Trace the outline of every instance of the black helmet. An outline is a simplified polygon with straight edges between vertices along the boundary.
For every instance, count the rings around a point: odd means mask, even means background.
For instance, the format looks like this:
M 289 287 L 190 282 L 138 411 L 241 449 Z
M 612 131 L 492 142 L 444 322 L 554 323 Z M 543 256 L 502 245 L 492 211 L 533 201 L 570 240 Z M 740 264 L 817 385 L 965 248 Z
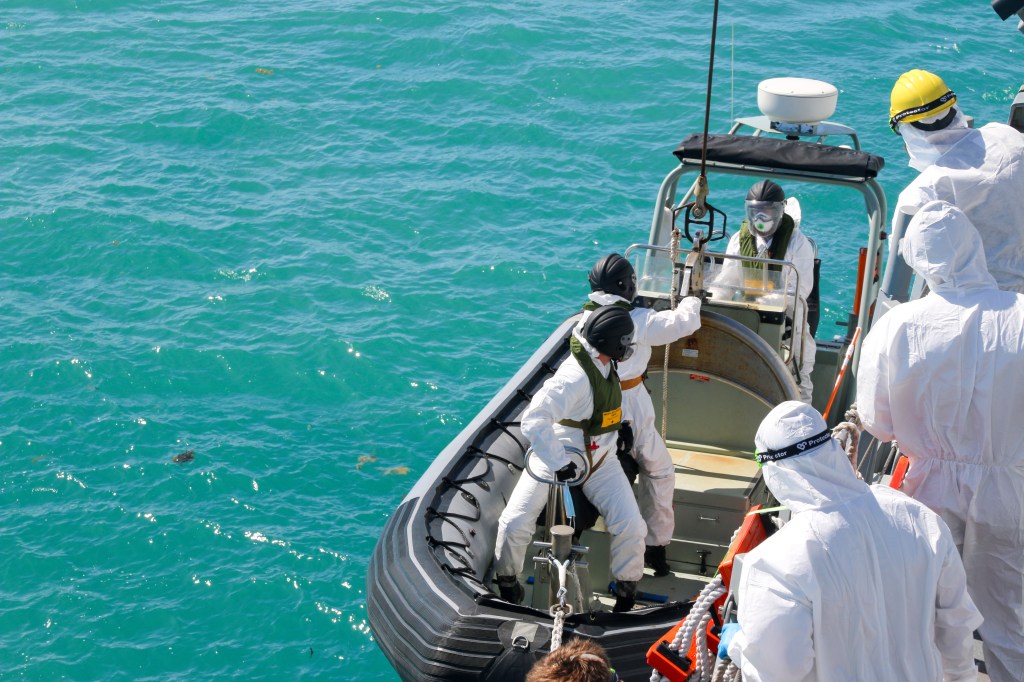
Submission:
M 634 329 L 634 325 L 629 313 L 626 309 L 618 306 L 603 306 L 590 314 L 583 326 L 582 335 L 593 348 L 617 361 L 625 360 L 632 355 L 633 348 L 632 344 Z
M 589 274 L 589 280 L 592 291 L 597 291 L 620 296 L 626 300 L 632 302 L 636 295 L 636 275 L 633 267 L 628 260 L 615 252 L 600 259 L 594 266 Z
M 746 197 L 746 201 L 784 202 L 786 198 L 785 193 L 779 185 L 770 180 L 765 179 L 754 184 L 749 190 Z

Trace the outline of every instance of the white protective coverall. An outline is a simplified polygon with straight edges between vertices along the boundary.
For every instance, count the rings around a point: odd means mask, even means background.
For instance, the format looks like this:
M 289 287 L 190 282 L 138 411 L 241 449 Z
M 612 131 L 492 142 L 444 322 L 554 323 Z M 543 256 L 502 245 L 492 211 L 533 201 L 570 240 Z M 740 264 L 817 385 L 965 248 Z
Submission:
M 570 463 L 564 446 L 572 446 L 585 452 L 583 430 L 558 424 L 563 418 L 578 421 L 591 418 L 593 410 L 593 392 L 588 378 L 575 358 L 570 354 L 533 397 L 521 420 L 522 433 L 530 442 L 538 457 L 532 468 L 541 478 L 552 479 L 555 471 Z M 639 581 L 643 575 L 646 527 L 627 479 L 616 456 L 617 431 L 592 437 L 592 474 L 582 485 L 583 492 L 603 516 L 611 538 L 611 572 L 617 581 Z M 522 571 L 527 548 L 535 531 L 537 518 L 547 501 L 549 485 L 537 482 L 524 471 L 499 519 L 495 553 L 495 575 L 516 575 Z M 602 364 L 595 349 L 574 332 L 605 378 L 611 369 L 611 364 Z
M 791 521 L 748 554 L 743 564 L 738 595 L 739 630 L 727 652 L 742 670 L 744 682 L 799 682 L 816 680 L 832 682 L 975 681 L 972 632 L 982 620 L 967 591 L 963 566 L 948 528 L 934 512 L 903 494 L 884 486 L 869 486 L 857 477 L 842 447 L 830 435 L 823 419 L 813 408 L 795 400 L 774 407 L 761 424 L 755 438 L 758 453 L 788 447 L 824 432 L 825 438 L 797 455 L 762 465 L 767 488 L 794 513 Z
M 796 307 L 789 312 L 796 326 L 798 320 L 803 320 L 802 331 L 796 352 L 800 353 L 801 365 L 799 376 L 800 399 L 810 405 L 813 392 L 813 386 L 811 377 L 816 357 L 816 345 L 807 320 L 807 299 L 813 289 L 813 274 L 815 253 L 814 244 L 800 231 L 801 217 L 800 205 L 793 196 L 786 201 L 786 212 L 794 220 L 795 226 L 783 259 L 792 263 L 796 269 L 799 277 L 799 289 L 796 293 Z M 710 285 L 713 301 L 716 293 L 716 286 L 741 286 L 743 281 L 743 270 L 741 261 L 728 259 L 724 261 L 723 267 Z M 771 238 L 766 240 L 752 231 L 758 250 L 759 257 L 765 257 L 772 242 Z M 726 255 L 740 255 L 740 231 L 731 236 L 726 251 Z M 791 295 L 796 289 L 796 278 L 791 277 L 789 283 Z
M 997 289 L 978 244 L 979 236 L 962 211 L 944 202 L 930 202 L 911 221 L 900 248 L 904 258 L 928 284 L 932 292 L 920 299 L 896 306 L 877 322 L 863 342 L 857 377 L 857 407 L 865 429 L 882 441 L 898 441 L 902 453 L 910 459 L 910 468 L 902 489 L 940 514 L 948 524 L 963 557 L 970 593 L 986 620 L 981 628 L 987 669 L 993 681 L 1024 680 L 1024 295 Z
M 1000 288 L 1024 294 L 1024 157 L 1024 136 L 1012 127 L 999 123 L 990 123 L 979 129 L 968 128 L 963 114 L 958 112 L 950 126 L 942 130 L 927 132 L 908 124 L 899 126 L 910 156 L 910 165 L 923 172 L 899 195 L 895 212 L 912 214 L 931 200 L 944 200 L 962 210 L 980 233 L 988 268 Z
M 674 529 L 673 497 L 675 488 L 675 469 L 671 457 L 655 423 L 654 406 L 649 392 L 643 382 L 622 392 L 623 421 L 630 421 L 634 436 L 634 455 L 640 467 L 638 499 L 641 512 L 647 526 L 646 546 L 662 546 L 670 544 Z M 700 327 L 700 298 L 686 297 L 679 302 L 675 310 L 656 311 L 646 308 L 633 308 L 630 315 L 635 327 L 634 351 L 630 358 L 617 364 L 619 377 L 624 382 L 638 378 L 646 371 L 652 352 L 652 346 L 662 346 L 695 333 Z M 589 295 L 590 300 L 601 305 L 609 305 L 619 302 L 630 303 L 618 295 L 595 292 Z M 582 328 L 585 316 L 576 327 L 578 333 Z

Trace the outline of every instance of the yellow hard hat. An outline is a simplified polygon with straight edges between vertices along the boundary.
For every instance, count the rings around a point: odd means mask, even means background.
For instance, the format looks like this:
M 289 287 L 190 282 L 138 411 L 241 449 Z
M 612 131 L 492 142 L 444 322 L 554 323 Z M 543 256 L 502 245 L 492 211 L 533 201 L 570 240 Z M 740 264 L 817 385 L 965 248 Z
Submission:
M 901 75 L 891 91 L 890 126 L 898 134 L 897 125 L 901 123 L 909 123 L 933 116 L 952 107 L 956 101 L 956 95 L 950 90 L 939 76 L 927 71 L 915 69 Z

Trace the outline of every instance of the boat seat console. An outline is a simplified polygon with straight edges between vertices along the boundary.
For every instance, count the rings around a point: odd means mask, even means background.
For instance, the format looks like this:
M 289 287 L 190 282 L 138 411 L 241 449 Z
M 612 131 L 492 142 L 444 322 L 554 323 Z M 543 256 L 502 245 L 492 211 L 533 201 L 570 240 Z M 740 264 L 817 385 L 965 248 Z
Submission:
M 768 497 L 758 466 L 751 453 L 741 452 L 715 454 L 697 451 L 682 444 L 669 443 L 669 451 L 675 465 L 675 530 L 673 540 L 667 551 L 668 559 L 675 570 L 713 577 L 717 566 L 727 551 L 733 532 L 741 525 L 744 516 L 752 505 L 765 502 Z

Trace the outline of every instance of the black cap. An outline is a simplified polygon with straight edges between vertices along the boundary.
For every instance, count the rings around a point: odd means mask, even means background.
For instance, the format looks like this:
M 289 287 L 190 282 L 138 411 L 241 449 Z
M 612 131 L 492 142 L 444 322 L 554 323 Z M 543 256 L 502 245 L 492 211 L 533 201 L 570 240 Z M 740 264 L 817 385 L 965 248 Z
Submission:
M 626 309 L 618 306 L 603 306 L 590 314 L 583 326 L 582 335 L 593 348 L 617 361 L 621 360 L 628 355 L 634 331 L 634 325 L 629 313 Z
M 589 280 L 592 292 L 598 291 L 619 296 L 632 303 L 636 295 L 636 275 L 633 267 L 627 259 L 615 252 L 600 259 L 594 266 L 589 274 Z
M 746 197 L 746 201 L 755 201 L 784 202 L 786 198 L 784 192 L 780 186 L 772 181 L 766 179 L 754 184 L 749 190 Z

